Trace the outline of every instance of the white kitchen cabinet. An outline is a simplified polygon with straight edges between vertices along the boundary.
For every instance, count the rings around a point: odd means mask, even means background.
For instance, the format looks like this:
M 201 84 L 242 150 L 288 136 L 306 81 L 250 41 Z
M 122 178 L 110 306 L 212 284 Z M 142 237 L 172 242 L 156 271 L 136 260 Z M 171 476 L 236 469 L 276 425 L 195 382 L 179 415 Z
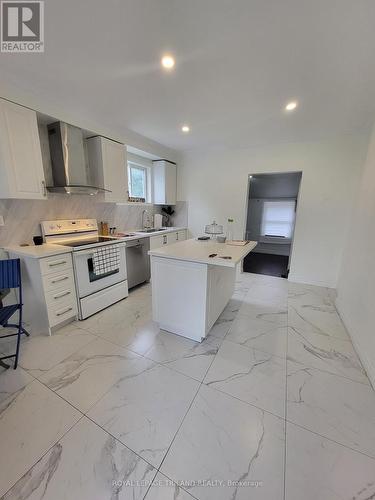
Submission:
M 177 167 L 175 163 L 164 160 L 155 160 L 153 163 L 153 203 L 160 205 L 176 205 L 177 189 Z
M 181 241 L 186 240 L 187 235 L 186 234 L 186 230 L 180 230 L 178 231 L 169 232 L 163 235 L 159 235 L 150 237 L 150 248 L 151 250 L 162 247 L 162 246 L 172 244 Z
M 156 249 L 168 244 L 168 234 L 163 234 L 165 235 L 159 235 L 150 237 L 150 250 Z
M 187 239 L 187 231 L 185 230 L 179 230 L 181 231 L 177 231 L 177 240 L 179 241 L 183 241 Z
M 91 138 L 87 139 L 87 146 L 89 162 L 93 177 L 93 184 L 102 187 L 111 192 L 105 192 L 103 201 L 115 203 L 128 202 L 128 182 L 126 149 L 124 145 L 115 141 L 100 136 L 96 136 Z
M 36 112 L 27 108 L 0 98 L 0 198 L 37 199 L 47 199 L 45 180 L 38 129 Z
M 77 319 L 77 302 L 74 278 L 72 256 L 70 252 L 48 257 L 35 258 L 9 251 L 10 258 L 20 258 L 23 278 L 23 294 L 25 327 L 30 333 L 39 334 L 50 334 L 68 323 Z
M 167 239 L 168 244 L 177 243 L 175 242 L 187 240 L 186 239 L 186 230 L 179 230 L 181 231 L 177 231 L 169 233 L 168 232 Z

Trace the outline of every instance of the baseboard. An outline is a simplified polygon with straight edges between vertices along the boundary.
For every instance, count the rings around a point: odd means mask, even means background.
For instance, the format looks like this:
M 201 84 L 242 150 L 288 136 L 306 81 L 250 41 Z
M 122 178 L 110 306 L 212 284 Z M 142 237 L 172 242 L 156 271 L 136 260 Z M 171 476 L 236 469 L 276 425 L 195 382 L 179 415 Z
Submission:
M 324 287 L 329 288 L 334 288 L 336 287 L 336 283 L 329 282 L 316 280 L 312 280 L 305 277 L 296 275 L 292 273 L 290 273 L 288 277 L 288 281 L 292 282 L 311 285 Z
M 349 325 L 349 322 L 343 309 L 340 304 L 340 301 L 336 298 L 335 305 L 338 313 L 349 335 L 352 342 L 354 348 L 363 366 L 374 390 L 375 390 L 375 364 L 370 358 L 367 353 L 367 349 L 362 344 L 358 337 L 354 331 Z

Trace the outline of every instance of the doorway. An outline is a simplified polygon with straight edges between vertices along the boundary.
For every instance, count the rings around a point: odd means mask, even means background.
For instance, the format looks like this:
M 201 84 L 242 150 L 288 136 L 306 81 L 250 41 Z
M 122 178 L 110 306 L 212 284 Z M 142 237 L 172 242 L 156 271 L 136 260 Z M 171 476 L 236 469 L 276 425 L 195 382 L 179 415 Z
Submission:
M 291 252 L 292 252 L 298 197 L 302 172 L 292 172 L 289 173 L 255 174 L 249 176 L 249 181 L 246 230 L 246 240 L 259 241 L 254 250 L 244 260 L 243 271 L 253 273 L 287 278 L 289 273 Z

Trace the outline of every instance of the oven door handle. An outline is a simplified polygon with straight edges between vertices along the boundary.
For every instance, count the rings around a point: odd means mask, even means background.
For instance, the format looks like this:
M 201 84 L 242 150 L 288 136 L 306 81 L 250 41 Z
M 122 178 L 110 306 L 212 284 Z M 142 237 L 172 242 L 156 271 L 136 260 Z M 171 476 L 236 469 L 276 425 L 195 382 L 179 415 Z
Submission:
M 73 252 L 73 255 L 79 257 L 77 256 L 88 255 L 93 255 L 94 252 L 96 248 L 100 248 L 105 247 L 105 245 L 101 245 L 103 246 L 96 247 L 86 250 L 79 250 L 75 252 Z M 118 243 L 120 244 L 110 245 L 117 248 L 126 246 L 126 243 Z

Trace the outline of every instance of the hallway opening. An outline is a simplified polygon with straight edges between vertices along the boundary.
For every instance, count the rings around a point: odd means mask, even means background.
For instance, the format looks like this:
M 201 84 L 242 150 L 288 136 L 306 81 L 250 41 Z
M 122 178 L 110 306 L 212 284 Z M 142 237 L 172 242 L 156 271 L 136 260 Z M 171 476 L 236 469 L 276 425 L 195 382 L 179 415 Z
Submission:
M 292 172 L 288 173 L 277 173 L 249 175 L 249 181 L 246 232 L 246 239 L 259 242 L 257 246 L 244 260 L 243 271 L 253 273 L 287 278 L 289 273 L 292 250 L 298 198 L 302 172 Z

